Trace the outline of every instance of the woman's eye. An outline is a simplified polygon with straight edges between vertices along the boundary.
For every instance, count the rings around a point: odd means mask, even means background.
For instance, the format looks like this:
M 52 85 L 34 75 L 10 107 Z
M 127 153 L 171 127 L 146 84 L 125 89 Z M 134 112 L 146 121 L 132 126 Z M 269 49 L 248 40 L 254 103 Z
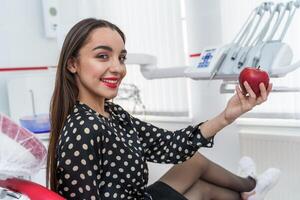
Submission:
M 104 54 L 100 54 L 95 57 L 102 59 L 107 59 L 108 57 L 108 55 Z
M 124 56 L 120 56 L 120 60 L 123 64 L 125 62 L 127 58 L 125 54 Z

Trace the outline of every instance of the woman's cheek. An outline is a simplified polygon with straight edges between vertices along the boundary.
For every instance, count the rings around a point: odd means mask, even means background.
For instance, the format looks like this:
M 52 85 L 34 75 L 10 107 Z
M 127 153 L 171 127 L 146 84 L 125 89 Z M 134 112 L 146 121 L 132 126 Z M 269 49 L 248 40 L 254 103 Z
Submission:
M 103 76 L 104 75 L 106 70 L 107 70 L 108 67 L 99 65 L 95 65 L 97 66 L 91 67 L 91 73 L 98 77 L 98 78 Z
M 127 73 L 126 66 L 124 66 L 124 70 L 123 74 L 122 79 L 126 76 Z

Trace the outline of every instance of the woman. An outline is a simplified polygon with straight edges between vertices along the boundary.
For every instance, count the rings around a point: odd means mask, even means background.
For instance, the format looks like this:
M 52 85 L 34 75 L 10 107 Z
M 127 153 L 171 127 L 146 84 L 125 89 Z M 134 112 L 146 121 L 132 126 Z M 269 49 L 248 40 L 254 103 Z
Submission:
M 223 112 L 214 118 L 198 125 L 173 132 L 156 127 L 133 117 L 119 106 L 108 101 L 116 96 L 120 84 L 126 73 L 125 62 L 126 58 L 125 37 L 122 31 L 116 26 L 109 22 L 90 18 L 81 21 L 74 26 L 67 35 L 62 48 L 58 65 L 54 92 L 51 103 L 51 134 L 49 148 L 47 171 L 47 178 L 50 182 L 51 189 L 58 192 L 68 199 L 173 199 L 241 199 L 241 193 L 244 199 L 255 196 L 258 192 L 254 189 L 257 184 L 254 178 L 248 177 L 242 178 L 233 174 L 210 161 L 196 151 L 203 146 L 210 147 L 213 143 L 213 138 L 216 133 L 244 113 L 250 110 L 256 105 L 266 101 L 268 95 L 271 90 L 271 85 L 266 89 L 262 83 L 260 86 L 261 96 L 257 98 L 247 83 L 245 83 L 249 96 L 244 96 L 238 88 Z M 148 173 L 146 161 L 165 163 L 172 163 L 177 164 L 157 182 L 147 187 Z

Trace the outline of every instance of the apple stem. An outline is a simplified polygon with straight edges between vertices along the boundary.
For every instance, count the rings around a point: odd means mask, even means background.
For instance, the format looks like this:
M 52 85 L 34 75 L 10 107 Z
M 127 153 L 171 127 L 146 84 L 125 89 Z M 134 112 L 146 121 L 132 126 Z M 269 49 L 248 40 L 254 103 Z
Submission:
M 258 66 L 257 69 L 260 69 L 261 66 Z

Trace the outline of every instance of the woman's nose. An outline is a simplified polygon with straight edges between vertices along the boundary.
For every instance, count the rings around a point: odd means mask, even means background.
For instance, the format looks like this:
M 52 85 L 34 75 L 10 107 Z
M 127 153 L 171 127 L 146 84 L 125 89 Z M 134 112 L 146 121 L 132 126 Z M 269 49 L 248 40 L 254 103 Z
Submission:
M 124 71 L 124 63 L 123 65 L 119 59 L 118 57 L 117 59 L 113 59 L 113 61 L 111 63 L 110 70 L 113 72 L 120 72 Z

